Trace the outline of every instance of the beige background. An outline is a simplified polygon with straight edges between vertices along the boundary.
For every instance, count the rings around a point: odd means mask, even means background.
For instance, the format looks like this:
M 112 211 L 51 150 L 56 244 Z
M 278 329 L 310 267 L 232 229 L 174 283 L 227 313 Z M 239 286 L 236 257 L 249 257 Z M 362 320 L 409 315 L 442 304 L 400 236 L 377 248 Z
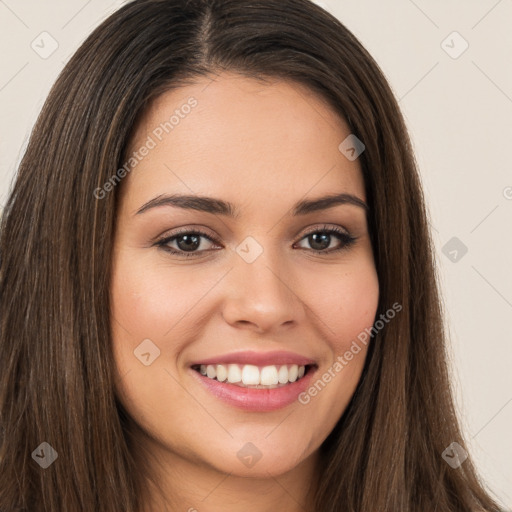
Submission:
M 504 509 L 512 509 L 512 321 L 512 157 L 510 153 L 512 140 L 512 0 L 397 0 L 382 2 L 375 0 L 328 0 L 318 3 L 332 12 L 357 36 L 375 58 L 388 78 L 404 113 L 414 142 L 429 205 L 453 344 L 453 365 L 464 424 L 475 458 L 485 479 L 503 503 Z M 123 3 L 104 0 L 0 0 L 0 207 L 4 204 L 14 172 L 33 124 L 51 85 L 69 57 L 96 25 Z M 52 55 L 44 59 L 30 47 L 39 41 L 44 36 L 46 52 L 51 50 L 52 37 L 59 46 Z M 468 252 L 462 256 L 462 243 Z

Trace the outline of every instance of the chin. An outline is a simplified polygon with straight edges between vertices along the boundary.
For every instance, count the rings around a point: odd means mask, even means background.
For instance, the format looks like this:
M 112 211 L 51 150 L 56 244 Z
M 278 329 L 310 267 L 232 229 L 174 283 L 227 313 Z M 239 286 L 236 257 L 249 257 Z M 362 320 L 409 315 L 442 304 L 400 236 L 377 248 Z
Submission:
M 263 437 L 259 440 L 249 441 L 249 435 L 243 441 L 235 439 L 230 442 L 228 446 L 218 446 L 216 451 L 209 456 L 209 465 L 214 467 L 218 471 L 235 476 L 268 479 L 270 475 L 275 476 L 283 475 L 295 469 L 309 457 L 310 453 L 305 453 L 306 447 L 293 442 L 294 436 L 288 433 L 284 437 L 277 437 L 271 441 Z

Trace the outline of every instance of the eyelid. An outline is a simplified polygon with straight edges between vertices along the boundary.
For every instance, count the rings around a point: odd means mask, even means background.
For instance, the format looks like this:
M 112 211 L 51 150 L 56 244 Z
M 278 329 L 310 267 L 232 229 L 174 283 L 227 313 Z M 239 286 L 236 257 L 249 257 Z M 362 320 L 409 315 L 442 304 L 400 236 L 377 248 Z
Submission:
M 351 233 L 345 228 L 341 226 L 331 224 L 331 225 L 325 223 L 321 225 L 315 225 L 310 228 L 307 228 L 306 231 L 303 231 L 301 237 L 302 238 L 316 232 L 333 231 L 342 232 L 347 235 L 351 235 Z
M 156 237 L 152 240 L 153 243 L 157 243 L 171 239 L 183 234 L 197 233 L 211 240 L 220 245 L 220 240 L 212 231 L 207 228 L 202 227 L 193 225 L 186 225 L 188 226 L 173 229 L 167 231 L 163 234 Z

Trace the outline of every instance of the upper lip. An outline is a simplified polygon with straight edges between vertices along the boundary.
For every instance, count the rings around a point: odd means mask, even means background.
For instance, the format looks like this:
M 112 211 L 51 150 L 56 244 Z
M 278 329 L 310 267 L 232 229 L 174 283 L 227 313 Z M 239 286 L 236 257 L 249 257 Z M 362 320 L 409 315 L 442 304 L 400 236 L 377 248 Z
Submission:
M 207 359 L 202 359 L 192 363 L 191 366 L 200 365 L 231 364 L 252 365 L 259 366 L 282 365 L 291 365 L 295 364 L 301 366 L 312 365 L 316 364 L 314 360 L 296 353 L 285 351 L 262 352 L 252 351 L 243 351 L 215 356 Z

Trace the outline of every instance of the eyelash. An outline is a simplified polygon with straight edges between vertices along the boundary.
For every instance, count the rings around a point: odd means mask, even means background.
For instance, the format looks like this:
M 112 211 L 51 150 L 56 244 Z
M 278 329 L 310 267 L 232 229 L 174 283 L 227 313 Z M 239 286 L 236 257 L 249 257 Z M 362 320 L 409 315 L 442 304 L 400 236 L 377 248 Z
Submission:
M 213 243 L 220 245 L 219 241 L 200 229 L 191 230 L 186 227 L 170 236 L 159 240 L 154 244 L 172 255 L 187 257 L 195 257 L 205 251 L 194 251 L 190 252 L 182 251 L 178 251 L 167 246 L 171 242 L 183 235 L 198 235 L 206 238 Z M 325 250 L 305 249 L 319 255 L 326 255 L 342 251 L 347 250 L 356 242 L 358 238 L 351 235 L 337 227 L 332 227 L 324 226 L 322 229 L 316 228 L 304 234 L 299 242 L 311 235 L 319 233 L 332 235 L 333 234 L 338 236 L 342 243 L 342 246 L 336 249 Z

